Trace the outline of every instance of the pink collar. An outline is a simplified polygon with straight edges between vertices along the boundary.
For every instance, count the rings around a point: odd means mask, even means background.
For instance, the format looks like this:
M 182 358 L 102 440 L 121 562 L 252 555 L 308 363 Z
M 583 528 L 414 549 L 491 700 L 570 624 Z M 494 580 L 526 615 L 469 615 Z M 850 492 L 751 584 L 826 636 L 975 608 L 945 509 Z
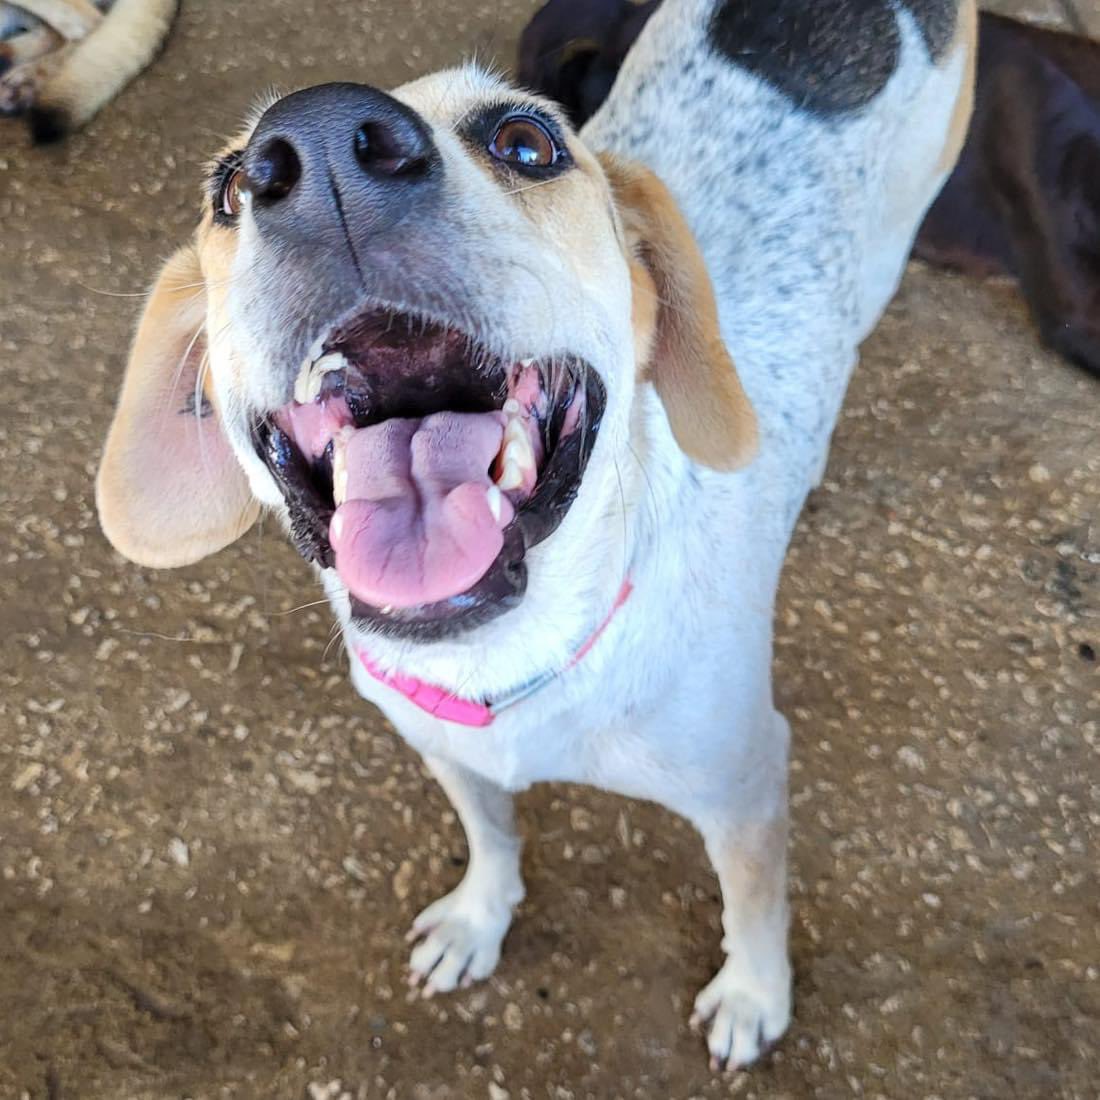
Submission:
M 494 701 L 478 702 L 462 699 L 443 688 L 410 676 L 384 671 L 364 649 L 358 649 L 357 654 L 364 668 L 373 678 L 398 692 L 416 706 L 436 718 L 472 728 L 483 728 L 489 726 L 500 712 L 528 697 L 559 675 L 551 670 Z M 634 590 L 629 578 L 624 583 L 609 613 L 568 664 L 566 670 L 573 668 L 589 653 Z

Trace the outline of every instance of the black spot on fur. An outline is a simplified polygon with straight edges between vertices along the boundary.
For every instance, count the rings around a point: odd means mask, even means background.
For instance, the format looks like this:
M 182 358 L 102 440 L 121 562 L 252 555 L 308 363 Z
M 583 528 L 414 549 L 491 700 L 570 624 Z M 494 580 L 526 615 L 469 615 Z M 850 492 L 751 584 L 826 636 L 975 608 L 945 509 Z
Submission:
M 765 80 L 807 110 L 826 116 L 864 107 L 885 88 L 897 65 L 901 41 L 897 13 L 890 0 L 737 0 L 725 0 L 716 8 L 709 30 L 714 47 L 736 65 Z M 957 0 L 900 0 L 901 6 L 915 18 L 933 58 L 939 58 L 952 38 L 957 15 Z
M 72 121 L 68 112 L 60 108 L 40 108 L 36 107 L 29 110 L 27 117 L 32 139 L 35 144 L 50 144 L 62 140 L 72 129 Z

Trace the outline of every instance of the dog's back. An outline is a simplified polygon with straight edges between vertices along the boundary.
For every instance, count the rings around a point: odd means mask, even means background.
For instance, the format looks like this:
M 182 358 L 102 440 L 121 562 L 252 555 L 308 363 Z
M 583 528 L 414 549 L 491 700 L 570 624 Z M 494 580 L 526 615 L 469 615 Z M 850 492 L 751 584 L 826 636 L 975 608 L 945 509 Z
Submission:
M 971 0 L 914 0 L 896 7 L 886 0 L 747 0 L 665 0 L 628 56 L 610 97 L 584 130 L 585 139 L 643 161 L 668 182 L 697 237 L 715 284 L 725 337 L 761 421 L 765 452 L 783 458 L 791 490 L 790 520 L 819 468 L 858 349 L 895 291 L 920 220 L 958 158 L 971 107 L 976 14 Z

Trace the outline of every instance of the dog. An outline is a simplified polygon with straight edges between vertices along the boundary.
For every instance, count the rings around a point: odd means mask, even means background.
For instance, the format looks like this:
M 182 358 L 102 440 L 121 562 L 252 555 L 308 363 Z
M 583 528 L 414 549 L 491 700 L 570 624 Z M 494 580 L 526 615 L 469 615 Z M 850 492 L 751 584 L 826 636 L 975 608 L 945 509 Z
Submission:
M 1100 378 L 1100 45 L 1089 38 L 1037 27 L 988 12 L 980 12 L 976 108 L 960 162 L 926 218 L 916 241 L 916 258 L 979 277 L 1006 276 L 1017 279 L 1045 346 Z M 562 103 L 576 126 L 584 123 L 607 97 L 627 53 L 661 0 L 549 0 L 526 27 L 521 38 L 518 69 L 519 82 Z
M 985 12 L 981 13 L 976 105 L 970 134 L 957 169 L 927 217 L 917 241 L 916 255 L 923 260 L 980 276 L 1014 276 L 1028 304 L 1044 345 L 1100 379 L 1100 44 L 1080 36 L 1034 27 Z
M 319 85 L 267 102 L 221 153 L 209 174 L 198 229 L 161 270 L 139 325 L 97 478 L 97 506 L 105 535 L 126 558 L 153 568 L 191 564 L 242 536 L 264 506 L 279 515 L 298 550 L 316 568 L 343 630 L 354 685 L 421 754 L 458 811 L 470 848 L 466 877 L 414 921 L 410 981 L 430 997 L 490 975 L 524 888 L 511 794 L 541 780 L 584 783 L 665 805 L 698 827 L 722 888 L 725 963 L 694 1002 L 714 1067 L 747 1066 L 787 1029 L 791 1008 L 786 881 L 788 724 L 774 707 L 771 682 L 773 601 L 787 545 L 805 497 L 820 475 L 857 350 L 896 291 L 918 224 L 958 158 L 971 110 L 977 11 L 969 0 L 669 0 L 648 22 L 599 113 L 577 134 L 556 105 L 472 66 L 430 75 L 387 93 L 359 84 Z
M 16 0 L 0 4 L 0 114 L 26 116 L 32 138 L 38 144 L 58 141 L 87 122 L 154 59 L 165 41 L 178 11 L 178 0 L 52 0 Z

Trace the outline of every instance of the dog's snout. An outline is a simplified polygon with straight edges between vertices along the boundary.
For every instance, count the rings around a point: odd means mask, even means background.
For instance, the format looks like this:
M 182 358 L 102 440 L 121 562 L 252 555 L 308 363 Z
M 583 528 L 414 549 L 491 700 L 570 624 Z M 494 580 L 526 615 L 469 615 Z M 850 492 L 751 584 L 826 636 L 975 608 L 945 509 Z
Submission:
M 440 158 L 429 126 L 416 112 L 386 93 L 366 85 L 345 83 L 316 86 L 278 100 L 261 118 L 244 156 L 245 179 L 255 201 L 253 212 L 261 234 L 294 239 L 309 238 L 324 243 L 329 231 L 345 233 L 355 253 L 432 194 L 432 183 L 440 174 Z

